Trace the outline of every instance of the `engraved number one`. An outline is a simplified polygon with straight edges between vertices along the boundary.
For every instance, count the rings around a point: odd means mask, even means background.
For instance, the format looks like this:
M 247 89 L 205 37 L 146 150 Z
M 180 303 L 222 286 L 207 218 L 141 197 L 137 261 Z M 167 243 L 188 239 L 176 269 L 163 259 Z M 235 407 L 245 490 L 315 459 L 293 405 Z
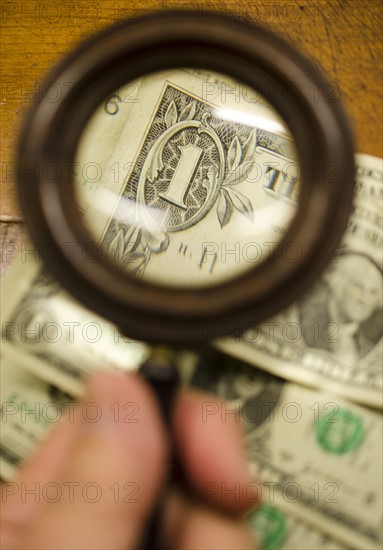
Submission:
M 181 156 L 173 175 L 168 188 L 165 193 L 158 195 L 164 200 L 184 210 L 188 208 L 185 203 L 186 197 L 192 183 L 193 178 L 197 169 L 203 150 L 200 148 L 192 144 L 188 144 L 187 146 L 178 146 L 181 152 Z

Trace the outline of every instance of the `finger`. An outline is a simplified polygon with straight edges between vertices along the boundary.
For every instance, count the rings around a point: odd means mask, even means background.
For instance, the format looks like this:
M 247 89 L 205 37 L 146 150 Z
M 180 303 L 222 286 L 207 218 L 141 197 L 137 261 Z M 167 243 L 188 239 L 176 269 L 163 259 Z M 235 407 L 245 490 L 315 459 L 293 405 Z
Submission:
M 257 504 L 261 495 L 261 485 L 250 476 L 240 422 L 239 415 L 231 414 L 221 414 L 225 410 L 225 402 L 209 395 L 195 392 L 188 392 L 180 396 L 175 405 L 173 428 L 182 463 L 189 481 L 205 503 L 213 504 L 235 513 L 241 513 Z
M 162 522 L 161 537 L 159 547 L 162 548 L 175 548 L 175 541 L 179 541 L 183 530 L 185 521 L 188 517 L 191 505 L 191 499 L 182 491 L 180 487 L 173 485 L 167 494 L 162 514 Z
M 208 508 L 197 507 L 189 512 L 189 516 L 185 524 L 183 532 L 177 546 L 180 550 L 231 550 L 235 549 L 248 550 L 254 550 L 254 539 L 248 529 L 243 522 L 238 519 L 220 514 L 216 511 Z
M 188 500 L 186 496 L 178 492 L 173 492 L 169 499 L 167 513 L 167 528 L 164 535 L 165 547 L 169 548 L 203 550 L 217 549 L 222 550 L 228 549 L 255 550 L 255 540 L 248 527 L 240 519 L 225 514 L 203 505 L 197 505 Z
M 18 547 L 18 540 L 27 525 L 35 520 L 43 501 L 42 495 L 50 483 L 54 482 L 62 472 L 73 449 L 80 431 L 78 423 L 73 423 L 73 410 L 69 409 L 43 442 L 23 465 L 14 480 L 5 484 L 2 488 L 1 535 L 2 548 Z
M 65 471 L 58 481 L 60 495 L 56 502 L 45 502 L 38 521 L 34 523 L 20 546 L 21 548 L 78 549 L 126 549 L 137 545 L 140 531 L 144 526 L 161 483 L 167 452 L 166 438 L 155 398 L 145 383 L 138 376 L 107 373 L 92 377 L 88 386 L 87 397 L 82 407 L 82 416 L 75 421 L 80 423 L 81 435 Z
M 176 488 L 171 491 L 167 500 L 165 512 L 165 528 L 163 534 L 164 548 L 184 548 L 196 550 L 201 549 L 240 549 L 255 548 L 255 538 L 245 523 L 236 518 L 201 505 L 196 505 L 195 501 L 191 501 L 186 494 Z

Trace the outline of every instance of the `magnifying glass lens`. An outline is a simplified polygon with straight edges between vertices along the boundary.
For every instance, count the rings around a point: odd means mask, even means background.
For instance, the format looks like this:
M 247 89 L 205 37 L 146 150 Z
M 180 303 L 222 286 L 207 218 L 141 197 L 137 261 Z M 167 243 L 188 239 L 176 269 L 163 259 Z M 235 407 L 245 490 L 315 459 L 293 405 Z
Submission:
M 79 143 L 76 159 L 76 201 L 91 240 L 106 252 L 119 268 L 149 282 L 167 286 L 190 287 L 213 285 L 234 278 L 265 260 L 274 251 L 296 214 L 299 195 L 300 167 L 292 137 L 283 120 L 261 94 L 244 83 L 211 71 L 185 68 L 154 73 L 128 83 L 104 100 L 88 123 Z

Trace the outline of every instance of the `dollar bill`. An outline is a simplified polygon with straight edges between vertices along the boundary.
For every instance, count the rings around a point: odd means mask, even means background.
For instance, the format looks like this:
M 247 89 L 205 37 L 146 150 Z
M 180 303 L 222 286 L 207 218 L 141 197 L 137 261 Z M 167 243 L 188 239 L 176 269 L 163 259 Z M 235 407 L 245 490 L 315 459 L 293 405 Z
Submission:
M 73 401 L 73 398 L 55 386 L 46 382 L 30 372 L 22 368 L 19 363 L 14 363 L 7 357 L 2 354 L 1 361 L 1 429 L 0 452 L 0 477 L 4 480 L 9 480 L 13 478 L 17 470 L 23 462 L 34 450 L 37 446 L 48 434 L 51 429 L 61 418 L 66 406 Z
M 281 510 L 313 525 L 318 529 L 351 548 L 382 548 L 382 485 L 383 481 L 382 462 L 382 444 L 383 418 L 381 413 L 370 410 L 340 399 L 336 395 L 306 388 L 286 381 L 226 355 L 212 352 L 202 357 L 191 380 L 191 385 L 214 393 L 227 400 L 220 408 L 206 400 L 202 414 L 206 423 L 211 415 L 219 415 L 223 423 L 230 415 L 243 425 L 248 446 L 251 466 L 255 475 L 262 481 L 261 496 L 265 504 L 278 506 Z
M 275 505 L 269 504 L 263 504 L 262 506 L 251 511 L 247 514 L 246 519 L 248 524 L 255 536 L 258 550 L 346 550 L 346 546 L 342 545 L 326 534 L 303 521 L 283 511 Z
M 73 298 L 49 275 L 45 271 L 38 255 L 32 253 L 29 245 L 28 254 L 22 254 L 14 261 L 1 285 L 2 317 L 1 327 L 2 349 L 15 364 L 23 365 L 32 372 L 51 383 L 76 396 L 82 394 L 82 379 L 87 373 L 100 369 L 137 370 L 149 353 L 149 348 L 145 344 L 131 340 L 123 336 L 113 324 L 89 311 Z
M 106 115 L 98 111 L 84 133 L 77 156 L 77 173 L 87 172 L 87 167 L 97 169 L 96 182 L 90 189 L 87 181 L 77 177 L 77 196 L 87 226 L 94 241 L 110 253 L 111 257 L 119 266 L 151 281 L 175 285 L 209 285 L 235 276 L 264 259 L 270 252 L 270 246 L 295 214 L 299 189 L 299 169 L 293 140 L 281 118 L 258 93 L 241 83 L 219 74 L 187 69 L 178 69 L 155 74 L 128 85 L 135 88 L 134 100 L 120 117 L 118 100 L 109 117 L 118 116 L 120 121 L 115 128 L 115 133 L 104 138 L 102 131 Z M 106 150 L 113 151 L 105 165 L 105 152 L 101 155 L 104 160 L 98 164 L 99 150 L 105 146 Z
M 299 302 L 272 318 L 257 326 L 253 326 L 240 337 L 234 340 L 224 336 L 216 342 L 217 347 L 230 354 L 284 378 L 312 386 L 320 386 L 367 405 L 381 408 L 383 404 L 382 339 L 383 312 L 382 291 L 382 256 L 383 246 L 382 217 L 383 171 L 382 159 L 360 154 L 356 156 L 357 173 L 357 186 L 354 201 L 354 208 L 338 255 L 329 265 L 321 279 Z

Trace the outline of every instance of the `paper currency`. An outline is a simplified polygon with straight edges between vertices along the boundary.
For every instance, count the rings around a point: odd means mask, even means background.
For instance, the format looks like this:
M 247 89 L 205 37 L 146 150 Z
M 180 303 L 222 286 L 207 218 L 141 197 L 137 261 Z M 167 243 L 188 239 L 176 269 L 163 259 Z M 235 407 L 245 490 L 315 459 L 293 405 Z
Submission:
M 262 498 L 265 503 L 276 505 L 288 513 L 314 524 L 317 528 L 353 548 L 382 548 L 382 486 L 383 482 L 382 461 L 382 448 L 383 418 L 381 414 L 349 403 L 332 394 L 312 390 L 283 380 L 233 358 L 219 354 L 210 353 L 202 359 L 193 376 L 191 384 L 217 394 L 228 401 L 220 408 L 207 401 L 203 413 L 205 422 L 209 422 L 209 416 L 218 414 L 223 422 L 229 415 L 244 425 L 252 467 L 263 483 Z
M 44 379 L 75 395 L 80 395 L 82 391 L 81 381 L 85 374 L 100 369 L 136 370 L 147 357 L 150 350 L 146 345 L 124 337 L 113 324 L 89 311 L 67 293 L 59 284 L 46 274 L 38 255 L 31 255 L 30 250 L 27 255 L 21 254 L 14 262 L 1 286 L 2 316 L 1 330 L 2 346 L 5 352 L 15 364 L 20 364 Z
M 77 198 L 84 213 L 84 220 L 95 242 L 110 253 L 115 262 L 139 276 L 155 282 L 176 285 L 209 285 L 228 279 L 249 269 L 269 255 L 274 242 L 280 240 L 284 228 L 295 214 L 299 189 L 299 169 L 293 141 L 283 121 L 258 93 L 241 83 L 215 73 L 178 69 L 148 76 L 128 86 L 135 86 L 135 93 L 128 111 L 119 112 L 121 102 L 116 101 L 109 118 L 118 117 L 113 137 L 108 133 L 107 150 L 114 150 L 109 160 L 98 163 L 98 151 L 103 147 L 102 128 L 106 115 L 99 111 L 86 129 L 77 155 L 78 173 L 87 173 L 88 169 L 98 167 L 94 185 L 89 186 L 89 180 L 77 179 Z
M 4 354 L 1 358 L 1 429 L 0 452 L 0 477 L 5 480 L 9 480 L 13 478 L 18 468 L 27 457 L 33 452 L 36 447 L 47 435 L 51 429 L 61 418 L 66 406 L 73 401 L 72 397 L 62 391 L 55 386 L 48 383 L 21 367 L 19 363 L 13 363 Z
M 246 519 L 248 524 L 256 538 L 258 550 L 346 550 L 346 547 L 340 544 L 327 535 L 291 515 L 287 514 L 274 505 L 266 504 L 253 510 L 247 514 Z
M 357 187 L 354 202 L 355 210 L 350 219 L 339 254 L 330 264 L 318 284 L 301 300 L 288 309 L 256 327 L 252 327 L 236 340 L 223 337 L 216 343 L 218 347 L 228 353 L 284 378 L 313 386 L 327 388 L 359 402 L 375 407 L 383 407 L 382 336 L 382 266 L 383 241 L 382 223 L 383 167 L 381 159 L 365 155 L 357 155 Z

